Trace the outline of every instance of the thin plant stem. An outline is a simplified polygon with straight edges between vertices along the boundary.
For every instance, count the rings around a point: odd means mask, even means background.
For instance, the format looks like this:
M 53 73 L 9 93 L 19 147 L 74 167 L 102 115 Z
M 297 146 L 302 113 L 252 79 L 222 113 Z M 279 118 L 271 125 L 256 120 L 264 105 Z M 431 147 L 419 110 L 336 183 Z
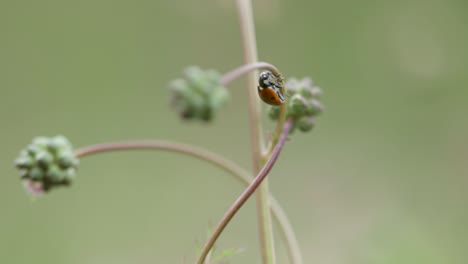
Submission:
M 303 264 L 302 256 L 299 245 L 294 232 L 285 213 L 273 196 L 269 195 L 269 199 L 271 212 L 273 216 L 278 222 L 280 226 L 280 230 L 285 238 L 289 259 L 292 264 Z M 285 93 L 285 85 L 281 72 L 273 65 L 266 62 L 255 62 L 257 63 L 246 64 L 232 70 L 224 74 L 221 79 L 220 84 L 224 86 L 246 74 L 252 71 L 260 69 L 265 69 L 271 71 L 277 78 L 283 88 L 283 93 Z M 278 131 L 283 128 L 286 112 L 284 107 L 280 109 L 280 114 L 279 121 L 277 125 L 275 133 L 266 152 L 263 157 L 265 162 L 271 153 L 272 149 L 278 138 L 279 133 Z M 277 220 L 284 217 L 281 221 Z
M 253 179 L 247 171 L 235 163 L 225 158 L 207 150 L 189 145 L 169 141 L 155 140 L 147 141 L 127 141 L 106 143 L 94 145 L 82 148 L 75 151 L 76 158 L 82 158 L 97 154 L 117 151 L 140 150 L 162 150 L 174 152 L 191 156 L 208 162 L 224 170 L 247 186 Z M 277 200 L 270 194 L 270 210 L 279 227 L 281 232 L 285 239 L 290 261 L 294 264 L 302 264 L 301 252 L 299 251 L 298 242 L 287 216 Z
M 251 133 L 251 141 L 253 165 L 255 172 L 259 171 L 261 167 L 261 160 L 260 156 L 263 150 L 263 138 L 261 120 L 260 100 L 256 95 L 256 91 L 258 71 L 250 71 L 247 76 L 247 89 L 248 99 L 249 121 Z M 245 64 L 252 64 L 257 62 L 258 60 L 255 32 L 251 5 L 250 0 L 237 0 L 238 13 L 239 17 L 240 27 Z
M 278 140 L 284 125 L 286 118 L 286 104 L 284 104 L 280 106 L 280 112 L 275 131 L 272 136 L 270 143 L 269 141 L 269 147 L 268 145 L 267 150 L 263 155 L 263 162 L 264 162 L 269 159 L 269 157 L 277 141 Z M 281 83 L 284 89 L 285 86 L 282 80 Z
M 275 198 L 270 194 L 270 209 L 273 217 L 276 221 L 278 223 L 279 229 L 283 237 L 284 237 L 289 259 L 291 264 L 303 264 L 303 260 L 302 255 L 299 244 L 291 224 L 286 214 L 283 209 Z
M 271 156 L 259 173 L 244 191 L 237 199 L 225 214 L 216 227 L 212 235 L 203 247 L 202 252 L 196 264 L 205 264 L 206 257 L 225 228 L 234 216 L 261 184 L 273 167 L 285 143 L 290 130 L 292 127 L 292 120 L 288 120 L 285 124 L 284 128 L 276 145 L 271 154 Z
M 254 63 L 246 64 L 239 67 L 224 74 L 221 79 L 220 84 L 224 86 L 238 78 L 242 76 L 255 70 L 262 69 L 266 69 L 272 72 L 275 76 L 279 76 L 281 75 L 278 69 L 273 65 L 269 63 L 265 62 L 256 62 Z
M 263 131 L 261 121 L 260 100 L 256 94 L 257 79 L 258 71 L 251 71 L 248 75 L 247 80 L 249 115 L 249 119 L 251 134 L 251 140 L 253 167 L 254 174 L 258 173 L 263 164 L 263 154 L 264 150 Z M 257 196 L 257 209 L 260 245 L 263 264 L 276 264 L 276 259 L 274 243 L 273 230 L 271 217 L 269 209 L 268 191 L 268 181 L 265 181 L 260 187 Z M 237 0 L 237 4 L 242 42 L 245 64 L 257 63 L 258 58 L 255 31 L 252 6 L 251 0 Z

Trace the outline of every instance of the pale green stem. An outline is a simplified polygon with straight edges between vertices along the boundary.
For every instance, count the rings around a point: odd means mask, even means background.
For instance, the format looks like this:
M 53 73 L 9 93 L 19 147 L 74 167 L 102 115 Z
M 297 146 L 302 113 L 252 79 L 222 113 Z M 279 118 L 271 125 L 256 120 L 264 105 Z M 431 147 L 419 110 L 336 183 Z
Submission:
M 276 127 L 275 132 L 272 136 L 272 138 L 267 149 L 266 153 L 263 154 L 263 161 L 264 161 L 268 160 L 275 145 L 280 135 L 285 123 L 286 119 L 287 110 L 286 103 L 280 106 L 280 111 L 279 116 Z M 279 79 L 283 87 L 283 89 L 287 89 L 282 79 Z
M 280 222 L 289 224 L 280 226 L 280 230 L 285 238 L 286 246 L 288 250 L 289 259 L 292 264 L 303 264 L 302 254 L 293 229 L 288 220 L 287 216 L 279 205 L 276 200 L 275 201 L 271 195 L 269 196 L 270 208 L 274 218 L 286 217 Z M 220 81 L 221 85 L 225 86 L 240 77 L 254 70 L 265 69 L 272 72 L 283 87 L 283 94 L 285 94 L 285 86 L 283 78 L 279 70 L 273 65 L 266 62 L 257 62 L 255 63 L 243 65 L 228 72 L 223 75 Z M 269 146 L 267 152 L 263 157 L 264 164 L 271 154 L 272 148 L 277 141 L 280 130 L 278 130 L 283 128 L 286 115 L 286 110 L 284 106 L 280 110 L 280 114 L 275 133 L 269 143 Z M 282 214 L 275 215 L 273 208 L 277 208 Z
M 132 141 L 116 142 L 99 144 L 82 148 L 75 151 L 75 157 L 80 158 L 100 153 L 128 150 L 163 150 L 185 154 L 208 162 L 224 170 L 247 186 L 253 179 L 248 172 L 235 163 L 214 153 L 201 148 L 175 142 L 151 140 L 152 141 Z M 270 209 L 279 227 L 281 232 L 285 239 L 288 250 L 288 254 L 292 264 L 302 264 L 301 253 L 294 232 L 286 214 L 276 199 L 270 193 Z
M 257 71 L 253 71 L 248 74 L 247 81 L 249 113 L 251 135 L 251 139 L 253 166 L 254 175 L 258 173 L 263 164 L 262 159 L 264 150 L 263 133 L 261 122 L 260 100 L 256 94 L 257 78 L 258 74 Z M 262 259 L 262 264 L 276 264 L 276 259 L 273 232 L 271 217 L 269 210 L 268 191 L 268 183 L 266 180 L 260 187 L 257 196 L 257 208 L 259 232 L 260 244 Z M 237 0 L 237 4 L 244 56 L 244 60 L 245 64 L 250 64 L 258 62 L 258 58 L 252 7 L 251 0 Z
M 263 134 L 261 122 L 261 117 L 260 100 L 257 95 L 257 85 L 258 71 L 249 71 L 247 78 L 247 88 L 249 112 L 249 120 L 251 135 L 252 156 L 255 173 L 259 171 L 261 167 L 261 155 L 264 145 L 263 138 Z M 244 64 L 250 64 L 257 63 L 258 59 L 256 44 L 255 33 L 252 11 L 250 0 L 237 0 L 238 11 L 244 58 Z
M 288 120 L 286 123 L 277 143 L 274 148 L 269 159 L 254 179 L 244 191 L 237 199 L 225 214 L 216 227 L 211 236 L 203 247 L 201 254 L 196 264 L 206 264 L 205 260 L 215 243 L 225 228 L 227 226 L 234 216 L 250 197 L 261 185 L 262 181 L 266 179 L 266 177 L 269 173 L 273 167 L 286 141 L 288 135 L 293 125 L 292 120 Z
M 265 62 L 256 62 L 249 64 L 245 64 L 228 72 L 223 75 L 220 81 L 220 84 L 224 86 L 236 79 L 246 74 L 259 69 L 265 69 L 271 71 L 277 78 L 282 80 L 282 77 L 278 78 L 281 74 L 277 68 L 273 65 L 269 63 Z

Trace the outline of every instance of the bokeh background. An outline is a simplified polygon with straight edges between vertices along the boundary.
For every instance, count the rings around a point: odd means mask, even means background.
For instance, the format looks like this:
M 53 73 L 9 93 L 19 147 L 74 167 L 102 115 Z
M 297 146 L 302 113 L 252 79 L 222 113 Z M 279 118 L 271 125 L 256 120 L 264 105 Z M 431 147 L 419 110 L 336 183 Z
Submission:
M 100 155 L 82 160 L 78 177 L 72 188 L 58 190 L 33 201 L 23 191 L 12 163 L 18 153 L 34 136 L 65 134 L 76 147 L 107 141 L 140 138 L 168 139 L 199 145 L 228 157 L 247 168 L 251 168 L 245 81 L 237 81 L 231 86 L 232 99 L 213 124 L 183 123 L 168 107 L 167 82 L 180 76 L 185 67 L 193 64 L 225 71 L 242 64 L 242 50 L 234 1 L 221 0 L 135 1 L 86 0 L 80 1 L 43 0 L 0 0 L 0 116 L 1 120 L 0 183 L 0 263 L 70 264 L 133 263 L 194 263 L 197 241 L 203 241 L 209 226 L 215 224 L 243 187 L 227 174 L 208 164 L 172 153 L 152 152 L 131 152 Z M 285 208 L 295 228 L 307 263 L 336 264 L 393 264 L 397 263 L 460 264 L 468 262 L 468 114 L 467 91 L 468 3 L 460 0 L 352 1 L 303 0 L 299 1 L 257 0 L 254 5 L 260 59 L 277 65 L 286 77 L 311 76 L 324 91 L 325 110 L 312 134 L 294 134 L 270 176 L 271 190 Z M 255 202 L 251 200 L 228 228 L 218 244 L 220 248 L 240 247 L 244 252 L 231 258 L 231 263 L 259 263 Z M 277 235 L 279 263 L 287 263 L 285 248 Z

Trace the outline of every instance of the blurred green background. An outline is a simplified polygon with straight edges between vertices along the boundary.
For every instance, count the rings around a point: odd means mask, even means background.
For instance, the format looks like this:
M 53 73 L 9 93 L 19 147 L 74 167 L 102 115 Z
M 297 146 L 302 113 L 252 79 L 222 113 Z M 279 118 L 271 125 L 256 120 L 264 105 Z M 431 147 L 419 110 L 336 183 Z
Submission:
M 84 159 L 73 188 L 57 190 L 33 202 L 23 191 L 12 163 L 18 153 L 34 136 L 64 134 L 78 147 L 106 141 L 140 138 L 170 139 L 202 146 L 228 157 L 247 168 L 251 168 L 245 81 L 236 81 L 232 86 L 232 100 L 213 124 L 183 123 L 168 107 L 167 82 L 180 76 L 183 68 L 193 64 L 225 71 L 242 64 L 242 53 L 234 1 L 223 0 L 197 1 L 119 1 L 103 0 L 63 1 L 0 0 L 0 116 L 2 123 L 0 161 L 0 263 L 72 264 L 131 263 L 193 263 L 196 241 L 204 240 L 209 224 L 215 224 L 243 187 L 225 173 L 200 161 L 170 153 L 154 152 L 130 152 L 101 155 Z M 286 77 L 311 76 L 324 91 L 325 112 L 312 134 L 294 134 L 270 176 L 271 189 L 287 211 L 295 228 L 307 263 L 333 264 L 464 263 L 468 262 L 468 114 L 467 91 L 468 3 L 460 0 L 356 1 L 299 1 L 257 0 L 254 5 L 260 59 L 277 65 Z M 254 202 L 250 201 L 227 229 L 219 244 L 221 248 L 242 247 L 244 252 L 231 258 L 232 263 L 260 263 Z M 277 235 L 280 263 L 288 263 L 284 246 Z

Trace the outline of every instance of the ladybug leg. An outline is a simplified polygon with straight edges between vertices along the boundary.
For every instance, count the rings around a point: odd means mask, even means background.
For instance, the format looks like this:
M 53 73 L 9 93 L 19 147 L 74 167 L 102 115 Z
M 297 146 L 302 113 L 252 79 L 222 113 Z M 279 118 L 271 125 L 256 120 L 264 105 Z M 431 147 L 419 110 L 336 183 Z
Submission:
M 283 95 L 280 90 L 276 90 L 276 94 L 277 94 L 279 99 L 283 102 L 285 101 L 285 99 Z
M 276 82 L 275 85 L 276 87 L 281 89 L 282 88 L 284 87 L 279 83 L 281 82 Z

